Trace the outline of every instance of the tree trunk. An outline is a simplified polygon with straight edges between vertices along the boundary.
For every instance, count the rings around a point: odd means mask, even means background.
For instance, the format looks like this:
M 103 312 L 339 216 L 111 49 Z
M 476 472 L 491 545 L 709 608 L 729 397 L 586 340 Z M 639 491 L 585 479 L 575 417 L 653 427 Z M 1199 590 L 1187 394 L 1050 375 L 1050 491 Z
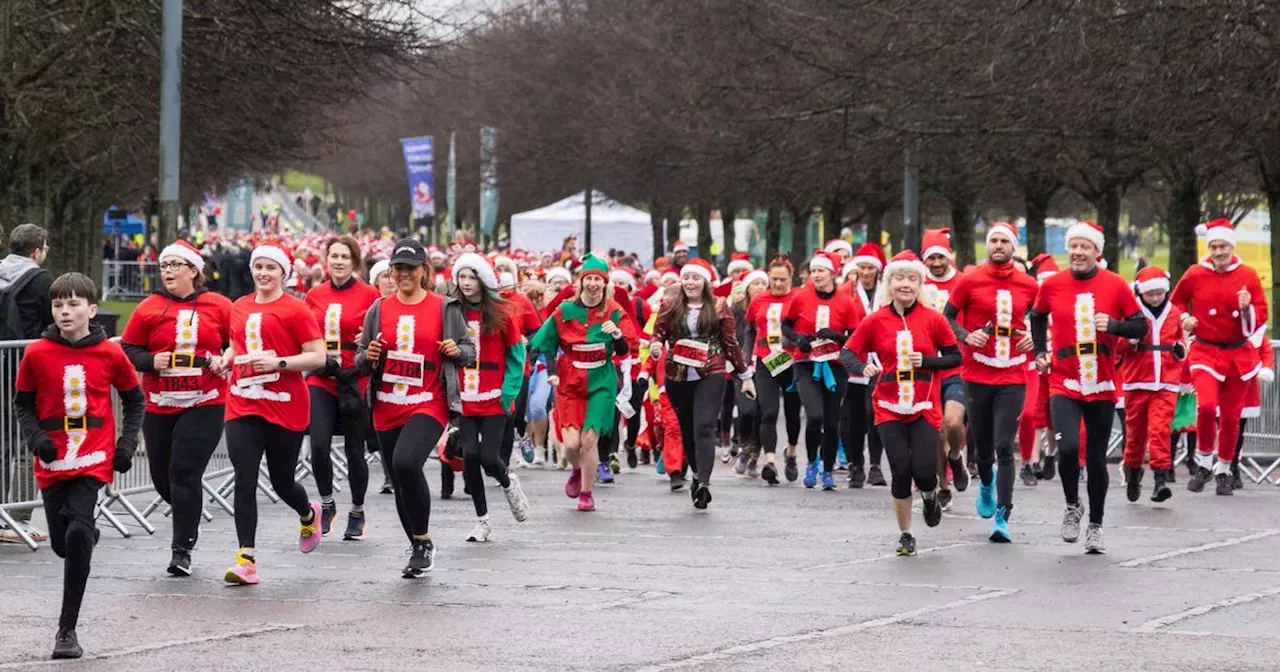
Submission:
M 1049 207 L 1057 187 L 1049 189 L 1038 188 L 1039 185 L 1024 185 L 1023 192 L 1025 209 L 1027 236 L 1027 255 L 1028 259 L 1047 251 L 1046 246 L 1046 223 Z
M 780 208 L 776 205 L 772 205 L 768 207 L 765 228 L 765 239 L 766 243 L 764 265 L 767 269 L 767 264 L 779 254 L 780 250 L 781 226 L 781 215 Z
M 721 210 L 722 229 L 724 242 L 723 247 L 723 264 L 727 265 L 728 261 L 732 258 L 732 254 L 738 251 L 736 247 L 736 227 L 735 227 L 737 208 L 737 203 L 727 198 L 723 203 Z
M 824 239 L 819 241 L 819 247 L 825 247 L 826 242 L 840 237 L 840 232 L 843 226 L 844 213 L 845 207 L 843 202 L 839 199 L 831 199 L 823 204 L 824 214 L 824 227 L 822 234 Z
M 1258 159 L 1257 170 L 1259 180 L 1267 199 L 1268 209 L 1273 213 L 1280 212 L 1280 157 L 1264 155 Z M 1274 221 L 1270 229 L 1270 256 L 1271 268 L 1270 307 L 1274 314 L 1276 297 L 1280 297 L 1280 227 Z M 1280 338 L 1280 320 L 1273 320 L 1273 337 Z
M 1195 228 L 1200 223 L 1201 213 L 1200 192 L 1194 175 L 1184 174 L 1183 178 L 1170 183 L 1170 191 L 1167 220 L 1170 237 L 1170 248 L 1169 271 L 1172 278 L 1179 279 L 1186 269 L 1197 263 L 1197 239 Z
M 713 241 L 710 225 L 710 210 L 705 202 L 699 202 L 696 206 L 696 211 L 695 218 L 697 222 L 697 247 L 698 256 L 703 259 L 714 262 L 711 252 Z
M 810 207 L 797 205 L 789 209 L 792 216 L 792 238 L 790 252 L 790 258 L 795 266 L 807 261 L 808 234 L 810 215 Z
M 1113 186 L 1103 190 L 1091 200 L 1098 213 L 1098 223 L 1101 225 L 1105 241 L 1103 255 L 1110 270 L 1118 272 L 1120 256 L 1120 233 L 1119 229 L 1122 193 L 1120 187 Z
M 666 231 L 667 245 L 664 249 L 664 254 L 672 248 L 676 242 L 680 240 L 680 224 L 683 212 L 669 207 L 664 210 L 664 217 L 666 224 Z
M 866 241 L 874 243 L 878 245 L 882 244 L 883 234 L 883 222 L 887 209 L 881 203 L 875 202 L 868 202 L 866 205 Z
M 950 201 L 951 241 L 955 256 L 955 265 L 962 270 L 966 265 L 975 264 L 975 241 L 974 220 L 972 199 L 967 197 L 953 197 Z
M 662 256 L 665 248 L 664 241 L 663 208 L 655 202 L 650 204 L 650 213 L 652 240 L 652 251 L 654 260 Z

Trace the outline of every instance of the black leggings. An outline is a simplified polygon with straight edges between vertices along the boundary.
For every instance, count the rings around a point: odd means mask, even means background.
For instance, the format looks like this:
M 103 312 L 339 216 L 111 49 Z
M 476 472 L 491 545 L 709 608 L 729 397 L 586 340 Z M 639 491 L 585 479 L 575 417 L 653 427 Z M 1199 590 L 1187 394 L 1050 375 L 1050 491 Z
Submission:
M 921 416 L 909 423 L 897 422 L 880 423 L 876 428 L 886 449 L 891 473 L 891 496 L 896 499 L 910 499 L 912 481 L 922 493 L 934 491 L 938 484 L 937 469 L 940 437 L 939 432 Z
M 311 511 L 311 504 L 303 486 L 294 479 L 304 435 L 302 431 L 292 431 L 271 423 L 258 416 L 247 416 L 234 419 L 226 423 L 225 428 L 228 455 L 233 465 L 236 477 L 234 494 L 235 524 L 240 548 L 251 548 L 255 546 L 258 516 L 256 495 L 260 465 L 265 454 L 270 483 L 277 495 L 304 519 Z
M 726 384 L 722 392 L 719 430 L 723 433 L 731 432 L 734 425 L 734 411 L 736 399 L 736 390 L 734 385 Z M 716 374 L 726 378 L 726 383 L 729 383 L 729 378 L 720 374 Z
M 752 451 L 751 457 L 754 459 L 759 452 L 760 447 L 759 424 L 760 413 L 758 399 L 747 398 L 741 391 L 742 381 L 735 379 L 732 387 L 735 391 L 738 414 L 737 423 L 739 440 L 744 450 Z
M 92 553 L 98 538 L 94 515 L 99 491 L 103 486 L 102 482 L 86 477 L 79 477 L 68 480 L 56 482 L 41 492 L 49 529 L 49 540 L 56 555 L 64 559 L 63 596 L 59 627 L 73 629 L 77 626 L 79 614 L 89 575 Z
M 825 471 L 834 471 L 840 442 L 840 414 L 847 387 L 847 373 L 839 363 L 829 362 L 836 384 L 835 391 L 828 390 L 823 382 L 813 379 L 814 364 L 809 362 L 799 362 L 793 365 L 800 397 L 807 417 L 805 432 L 807 455 L 809 464 L 816 462 L 820 447 Z
M 508 416 L 498 415 L 477 417 L 465 416 L 459 419 L 459 435 L 464 457 L 464 478 L 473 500 L 477 517 L 487 516 L 488 509 L 481 469 L 497 481 L 504 489 L 511 486 L 505 462 L 501 461 L 499 447 L 508 424 Z
M 619 442 L 619 434 L 618 429 L 620 413 L 615 406 L 612 411 L 613 415 L 610 433 L 598 435 L 597 449 L 599 465 L 607 467 L 611 458 L 617 450 Z
M 198 538 L 200 520 L 203 509 L 202 479 L 207 466 L 222 436 L 225 405 L 218 404 L 190 408 L 175 414 L 145 414 L 142 427 L 151 477 L 159 496 L 173 508 L 172 549 L 193 550 Z
M 690 382 L 666 381 L 666 392 L 678 419 L 687 468 L 694 473 L 698 482 L 705 485 L 709 483 L 715 460 L 718 420 L 720 416 L 726 378 L 721 373 Z
M 649 391 L 648 379 L 641 379 L 632 382 L 632 393 L 630 401 L 632 408 L 635 412 L 631 417 L 626 419 L 627 437 L 624 444 L 628 450 L 634 450 L 640 429 L 644 399 Z
M 758 361 L 754 379 L 756 388 L 759 411 L 759 439 L 764 453 L 775 453 L 777 445 L 777 421 L 779 413 L 779 396 L 783 409 L 789 446 L 798 443 L 801 425 L 800 420 L 801 403 L 798 392 L 787 390 L 792 387 L 794 367 L 781 373 L 777 377 L 771 376 L 762 361 Z
M 965 395 L 969 426 L 976 447 L 980 477 L 983 483 L 991 483 L 993 477 L 992 466 L 998 458 L 999 468 L 997 494 L 999 506 L 1011 509 L 1015 478 L 1014 457 L 1014 445 L 1025 398 L 1025 385 L 991 385 L 965 382 Z
M 1058 445 L 1058 467 L 1066 502 L 1073 505 L 1079 501 L 1078 484 L 1079 476 L 1080 424 L 1083 417 L 1085 425 L 1085 456 L 1088 481 L 1087 486 L 1089 501 L 1089 519 L 1091 523 L 1102 524 L 1109 479 L 1106 460 L 1108 444 L 1114 417 L 1114 401 L 1079 401 L 1060 395 L 1050 397 L 1050 410 L 1052 425 Z
M 344 452 L 346 459 L 353 506 L 363 506 L 368 486 L 369 474 L 368 465 L 364 458 L 364 429 L 360 416 L 338 417 L 338 399 L 325 390 L 312 386 L 310 390 L 311 417 L 310 428 L 312 468 L 318 491 L 322 498 L 332 497 L 334 472 L 331 450 L 334 432 L 341 431 L 344 438 Z
M 505 420 L 500 442 L 499 453 L 503 465 L 510 464 L 510 460 L 513 450 L 516 432 L 525 435 L 526 429 L 526 423 L 525 418 L 527 409 L 528 397 L 529 378 L 525 377 L 522 387 L 516 399 L 516 406 L 514 412 L 509 415 L 502 416 Z
M 392 469 L 391 476 L 398 515 L 407 536 L 411 541 L 416 535 L 428 535 L 431 502 L 429 488 L 423 469 L 428 457 L 437 444 L 445 428 L 433 417 L 422 414 L 415 414 L 401 427 L 379 432 L 379 442 Z
M 845 453 L 852 466 L 865 467 L 864 445 L 870 454 L 870 466 L 880 466 L 883 451 L 883 439 L 873 425 L 873 414 L 871 396 L 871 386 L 854 383 L 849 383 L 847 388 L 842 409 L 844 417 L 841 425 L 844 432 Z

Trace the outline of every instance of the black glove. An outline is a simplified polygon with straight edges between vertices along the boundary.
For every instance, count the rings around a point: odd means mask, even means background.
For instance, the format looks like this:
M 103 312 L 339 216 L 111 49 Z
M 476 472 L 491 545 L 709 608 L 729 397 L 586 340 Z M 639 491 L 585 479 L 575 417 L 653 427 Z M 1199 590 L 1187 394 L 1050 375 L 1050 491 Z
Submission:
M 802 352 L 808 354 L 812 349 L 812 337 L 806 336 L 798 336 L 796 344 L 797 348 Z
M 132 468 L 133 455 L 137 445 L 122 438 L 117 441 L 113 462 L 113 467 L 116 472 L 123 473 L 127 473 Z
M 1181 342 L 1175 342 L 1172 346 L 1172 352 L 1175 360 L 1180 361 L 1185 360 L 1187 355 L 1187 350 L 1185 344 Z
M 830 328 L 826 328 L 818 331 L 816 335 L 821 338 L 842 343 L 847 339 L 844 333 Z
M 54 462 L 57 458 L 57 448 L 47 434 L 41 431 L 28 444 L 28 448 L 30 452 L 41 460 L 47 463 Z
M 339 360 L 334 357 L 326 357 L 325 363 L 317 372 L 319 375 L 327 377 L 336 377 L 341 368 Z

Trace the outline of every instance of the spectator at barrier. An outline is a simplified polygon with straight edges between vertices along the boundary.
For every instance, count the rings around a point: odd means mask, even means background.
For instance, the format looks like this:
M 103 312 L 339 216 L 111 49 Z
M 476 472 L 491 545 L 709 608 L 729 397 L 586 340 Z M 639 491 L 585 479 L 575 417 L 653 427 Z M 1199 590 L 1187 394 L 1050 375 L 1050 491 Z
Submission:
M 0 296 L 12 293 L 16 309 L 17 323 L 11 324 L 6 314 L 7 301 L 0 299 L 0 339 L 37 339 L 45 329 L 53 323 L 49 291 L 53 281 L 52 275 L 41 267 L 48 254 L 47 235 L 45 229 L 33 224 L 24 224 L 15 228 L 10 235 L 10 254 L 0 261 Z M 30 478 L 32 468 L 29 453 L 20 446 L 0 444 L 0 503 L 36 500 L 38 495 Z M 5 390 L 12 390 L 22 350 L 17 348 L 0 349 L 0 376 Z M 36 542 L 47 540 L 46 534 L 30 525 L 33 508 L 9 510 L 10 515 Z M 0 542 L 17 543 L 21 541 L 16 531 L 0 523 Z

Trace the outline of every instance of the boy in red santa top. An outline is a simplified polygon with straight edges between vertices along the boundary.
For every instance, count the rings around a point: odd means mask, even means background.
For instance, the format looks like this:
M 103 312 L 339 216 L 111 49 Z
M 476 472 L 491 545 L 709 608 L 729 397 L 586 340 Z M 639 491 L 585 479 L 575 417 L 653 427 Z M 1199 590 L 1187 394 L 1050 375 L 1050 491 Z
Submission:
M 1091 222 L 1080 222 L 1067 229 L 1066 240 L 1071 270 L 1049 277 L 1041 287 L 1029 316 L 1038 370 L 1050 373 L 1050 412 L 1060 449 L 1059 470 L 1066 503 L 1061 533 L 1064 542 L 1077 542 L 1085 510 L 1079 500 L 1079 455 L 1081 439 L 1080 424 L 1084 421 L 1086 464 L 1088 470 L 1089 522 L 1085 537 L 1085 549 L 1088 554 L 1105 554 L 1102 529 L 1108 480 L 1106 453 L 1114 416 L 1116 392 L 1113 350 L 1117 338 L 1141 339 L 1146 335 L 1147 323 L 1129 286 L 1120 276 L 1099 267 L 1104 238 L 1101 227 Z M 1054 350 L 1051 357 L 1048 344 L 1051 329 Z
M 961 367 L 942 373 L 943 435 L 940 443 L 939 476 L 939 499 L 943 510 L 949 510 L 952 496 L 947 477 L 949 464 L 957 490 L 962 492 L 967 489 L 970 480 L 961 452 L 966 443 L 964 382 L 961 376 Z M 954 255 L 949 242 L 949 229 L 926 230 L 922 240 L 923 260 L 928 272 L 924 277 L 925 299 L 930 308 L 943 312 L 962 275 L 953 266 Z
M 1170 300 L 1183 314 L 1182 327 L 1195 336 L 1188 353 L 1188 361 L 1197 398 L 1198 468 L 1188 484 L 1188 491 L 1201 492 L 1211 478 L 1215 480 L 1217 495 L 1232 495 L 1230 466 L 1235 455 L 1241 414 L 1250 387 L 1256 385 L 1255 379 L 1263 367 L 1256 347 L 1248 340 L 1268 319 L 1267 298 L 1256 271 L 1242 263 L 1234 253 L 1235 236 L 1229 219 L 1216 219 L 1201 231 L 1210 252 L 1199 264 L 1188 269 L 1176 286 Z M 1213 460 L 1215 445 L 1218 459 L 1216 465 Z
M 1141 300 L 1140 307 L 1148 323 L 1148 335 L 1137 341 L 1118 339 L 1117 350 L 1122 386 L 1126 396 L 1125 421 L 1126 431 L 1123 466 L 1128 501 L 1135 502 L 1140 498 L 1144 456 L 1149 451 L 1154 484 L 1151 500 L 1159 503 L 1170 498 L 1172 493 L 1167 484 L 1173 470 L 1169 433 L 1187 351 L 1181 327 L 1181 312 L 1168 301 L 1170 284 L 1168 274 L 1158 267 L 1148 266 L 1137 274 L 1134 291 Z
M 962 363 L 956 338 L 946 319 L 936 311 L 923 307 L 918 301 L 926 268 L 910 250 L 897 254 L 885 269 L 885 288 L 880 292 L 884 306 L 865 318 L 844 345 L 840 358 L 849 371 L 870 377 L 879 376 L 873 391 L 875 425 L 889 454 L 895 515 L 901 533 L 897 555 L 915 556 L 917 543 L 911 529 L 911 489 L 913 482 L 921 493 L 924 519 L 929 528 L 939 525 L 943 512 L 937 496 L 937 466 L 942 418 L 941 373 Z

